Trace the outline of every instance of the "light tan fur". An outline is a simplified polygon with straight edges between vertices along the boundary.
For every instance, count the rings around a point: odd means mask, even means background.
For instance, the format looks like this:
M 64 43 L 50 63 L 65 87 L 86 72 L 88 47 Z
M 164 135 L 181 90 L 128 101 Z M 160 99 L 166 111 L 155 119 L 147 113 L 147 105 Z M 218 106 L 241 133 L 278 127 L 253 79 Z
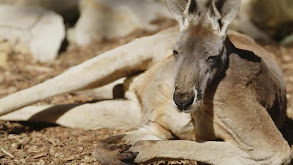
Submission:
M 188 159 L 207 163 L 224 165 L 231 164 L 289 164 L 291 159 L 291 149 L 279 130 L 285 117 L 286 99 L 285 85 L 281 71 L 273 56 L 255 43 L 251 38 L 235 32 L 229 32 L 229 37 L 235 51 L 229 55 L 229 63 L 222 77 L 217 77 L 212 84 L 206 90 L 204 98 L 200 105 L 192 109 L 191 113 L 180 112 L 171 97 L 174 93 L 175 61 L 171 49 L 175 42 L 178 34 L 178 27 L 174 27 L 149 37 L 139 39 L 98 56 L 64 73 L 57 77 L 38 85 L 11 95 L 0 100 L 0 109 L 1 119 L 11 120 L 15 119 L 48 121 L 71 127 L 86 128 L 87 125 L 94 125 L 89 129 L 94 129 L 106 127 L 123 128 L 137 128 L 137 130 L 128 132 L 124 135 L 111 138 L 100 143 L 95 152 L 95 157 L 103 164 L 128 164 L 136 157 L 135 162 L 144 163 L 159 159 Z M 42 106 L 26 107 L 19 111 L 15 110 L 49 97 L 73 91 L 104 85 L 125 76 L 129 77 L 124 82 L 126 100 L 118 100 L 104 101 L 91 104 L 66 106 Z M 107 147 L 112 144 L 121 143 L 133 144 L 129 151 L 124 145 L 116 147 Z M 181 27 L 181 32 L 186 27 Z M 52 117 L 48 119 L 48 115 Z

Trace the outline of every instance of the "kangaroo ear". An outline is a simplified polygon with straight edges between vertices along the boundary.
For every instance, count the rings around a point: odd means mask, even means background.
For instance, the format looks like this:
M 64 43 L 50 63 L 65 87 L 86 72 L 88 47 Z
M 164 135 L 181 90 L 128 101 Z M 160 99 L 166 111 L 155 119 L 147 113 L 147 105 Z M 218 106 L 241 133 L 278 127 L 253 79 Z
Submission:
M 212 0 L 211 6 L 208 12 L 208 16 L 212 19 L 215 26 L 219 28 L 219 29 L 222 34 L 226 34 L 228 26 L 234 19 L 239 11 L 241 0 Z
M 197 4 L 195 0 L 166 0 L 167 6 L 170 12 L 174 18 L 178 21 L 180 28 L 183 26 L 185 20 L 188 16 L 192 14 L 196 14 L 199 12 Z

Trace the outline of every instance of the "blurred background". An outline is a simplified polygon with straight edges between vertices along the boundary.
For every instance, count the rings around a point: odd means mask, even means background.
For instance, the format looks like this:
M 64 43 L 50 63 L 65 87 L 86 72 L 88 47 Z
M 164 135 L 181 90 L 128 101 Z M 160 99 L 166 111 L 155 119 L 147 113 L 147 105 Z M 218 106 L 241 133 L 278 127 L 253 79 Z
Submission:
M 42 62 L 50 62 L 56 59 L 60 53 L 73 46 L 86 46 L 94 42 L 106 39 L 115 39 L 125 37 L 138 30 L 144 30 L 152 32 L 158 31 L 163 24 L 173 19 L 164 5 L 164 0 L 64 0 L 0 0 L 0 40 L 9 42 L 10 44 L 25 47 L 31 53 L 35 60 Z M 289 0 L 242 0 L 241 9 L 237 18 L 229 28 L 246 34 L 260 41 L 273 41 L 285 45 L 290 45 L 293 40 L 293 1 Z M 209 5 L 211 0 L 198 0 L 200 6 L 204 11 Z
M 129 42 L 136 38 L 153 34 L 161 30 L 177 25 L 169 13 L 163 0 L 0 0 L 0 98 L 42 82 L 59 74 L 71 67 L 111 49 Z M 45 124 L 31 125 L 26 123 L 4 122 L 0 121 L 0 139 L 6 139 L 0 142 L 0 146 L 12 154 L 14 158 L 0 152 L 0 162 L 22 164 L 34 162 L 38 164 L 48 164 L 48 162 L 67 164 L 93 163 L 95 162 L 91 156 L 94 141 L 105 137 L 118 131 L 116 130 L 102 130 L 94 131 L 74 130 Z M 293 119 L 293 0 L 242 0 L 240 12 L 234 22 L 230 25 L 230 29 L 246 34 L 253 38 L 268 51 L 273 53 L 282 68 L 287 86 L 288 107 L 287 112 L 289 118 L 283 132 L 293 135 L 293 123 L 290 119 Z M 41 104 L 51 104 L 84 103 L 99 99 L 94 93 L 72 93 L 44 100 Z M 201 10 L 207 10 L 211 0 L 198 0 Z M 292 137 L 286 137 L 291 142 Z M 76 134 L 81 135 L 76 138 Z

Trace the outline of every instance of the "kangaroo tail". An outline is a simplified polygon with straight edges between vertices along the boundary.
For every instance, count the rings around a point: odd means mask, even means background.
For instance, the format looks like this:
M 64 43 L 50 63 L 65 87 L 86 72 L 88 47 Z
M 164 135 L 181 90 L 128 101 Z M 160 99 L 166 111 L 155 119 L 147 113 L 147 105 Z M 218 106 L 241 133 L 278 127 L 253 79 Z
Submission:
M 19 110 L 0 117 L 0 120 L 17 121 L 31 121 L 53 123 L 61 125 L 66 127 L 86 129 L 87 130 L 94 130 L 103 128 L 124 129 L 135 129 L 139 128 L 142 124 L 141 117 L 141 109 L 139 105 L 134 101 L 126 100 L 108 100 L 95 103 L 85 104 L 52 105 L 28 106 Z

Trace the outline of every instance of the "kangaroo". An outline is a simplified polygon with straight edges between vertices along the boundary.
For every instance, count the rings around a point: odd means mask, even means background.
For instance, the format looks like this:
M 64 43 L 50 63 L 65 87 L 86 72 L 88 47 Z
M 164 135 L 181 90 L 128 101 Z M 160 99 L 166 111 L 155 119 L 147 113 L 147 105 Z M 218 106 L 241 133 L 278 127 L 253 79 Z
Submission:
M 232 164 L 289 164 L 291 160 L 291 151 L 289 145 L 278 129 L 282 126 L 286 113 L 286 90 L 281 70 L 271 54 L 267 52 L 255 43 L 250 37 L 231 31 L 227 36 L 227 29 L 239 10 L 240 0 L 213 0 L 208 12 L 200 12 L 196 0 L 165 0 L 171 13 L 178 22 L 180 27 L 171 28 L 152 36 L 139 39 L 98 56 L 69 70 L 57 77 L 35 86 L 0 99 L 0 115 L 2 120 L 40 120 L 52 122 L 67 126 L 83 128 L 87 125 L 91 125 L 95 128 L 111 127 L 118 128 L 135 128 L 136 130 L 111 137 L 102 141 L 97 145 L 94 155 L 101 164 L 121 164 L 144 163 L 159 159 L 187 159 L 206 163 L 223 165 Z M 26 106 L 46 98 L 68 92 L 102 86 L 123 77 L 128 77 L 124 82 L 124 87 L 126 91 L 126 100 L 111 100 L 88 104 L 63 106 Z

